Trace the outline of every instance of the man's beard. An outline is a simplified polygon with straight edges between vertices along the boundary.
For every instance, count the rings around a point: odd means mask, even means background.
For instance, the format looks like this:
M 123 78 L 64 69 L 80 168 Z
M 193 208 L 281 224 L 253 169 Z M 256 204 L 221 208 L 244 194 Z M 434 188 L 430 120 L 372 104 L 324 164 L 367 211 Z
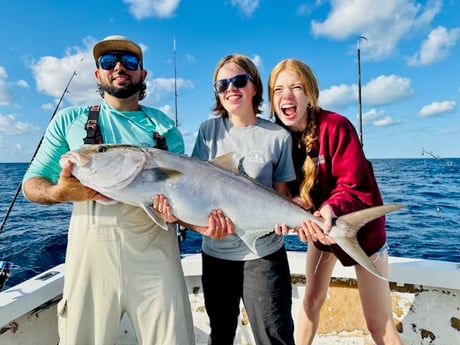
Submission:
M 120 86 L 116 87 L 111 85 L 105 85 L 99 84 L 99 90 L 112 96 L 117 98 L 124 99 L 129 97 L 137 93 L 141 90 L 143 83 L 143 81 L 139 81 L 138 83 L 129 84 L 125 86 Z

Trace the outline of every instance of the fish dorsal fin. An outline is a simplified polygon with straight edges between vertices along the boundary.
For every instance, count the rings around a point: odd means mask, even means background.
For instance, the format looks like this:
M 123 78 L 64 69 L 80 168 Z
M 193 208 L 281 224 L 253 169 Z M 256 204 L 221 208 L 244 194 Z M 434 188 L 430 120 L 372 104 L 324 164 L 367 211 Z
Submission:
M 229 171 L 236 173 L 238 173 L 238 169 L 235 165 L 234 160 L 234 155 L 233 151 L 228 153 L 224 154 L 217 157 L 209 161 L 209 163 Z

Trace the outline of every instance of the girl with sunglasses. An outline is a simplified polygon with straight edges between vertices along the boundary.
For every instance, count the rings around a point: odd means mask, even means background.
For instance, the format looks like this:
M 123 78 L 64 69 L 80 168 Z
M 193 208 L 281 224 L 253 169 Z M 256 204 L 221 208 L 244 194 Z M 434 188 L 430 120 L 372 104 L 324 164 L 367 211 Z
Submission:
M 215 237 L 203 236 L 202 248 L 203 272 L 202 278 L 205 306 L 210 319 L 211 333 L 211 344 L 218 345 L 232 344 L 236 332 L 240 301 L 242 298 L 250 323 L 257 344 L 294 344 L 291 308 L 291 290 L 290 273 L 282 236 L 272 233 L 257 240 L 256 245 L 257 253 L 252 253 L 236 234 L 222 235 Z M 287 182 L 295 178 L 291 156 L 291 139 L 288 132 L 276 124 L 258 117 L 263 99 L 263 87 L 259 73 L 254 63 L 245 55 L 233 54 L 225 57 L 218 62 L 213 76 L 215 96 L 215 102 L 213 110 L 217 117 L 204 122 L 200 127 L 193 151 L 192 156 L 207 161 L 230 152 L 235 153 L 235 164 L 241 173 L 246 174 L 278 192 L 287 195 Z
M 294 199 L 304 207 L 313 211 L 315 215 L 323 218 L 330 228 L 334 217 L 369 207 L 383 204 L 371 163 L 366 159 L 354 127 L 346 118 L 336 113 L 322 109 L 318 104 L 319 90 L 317 81 L 310 68 L 302 62 L 294 59 L 287 59 L 278 63 L 271 72 L 268 83 L 270 108 L 277 122 L 289 130 L 293 138 L 292 154 L 298 179 L 288 184 L 291 195 L 300 196 Z M 307 252 L 306 289 L 296 331 L 296 345 L 312 344 L 318 327 L 321 308 L 326 299 L 331 273 L 338 258 L 344 266 L 355 265 L 362 306 L 368 329 L 377 345 L 402 344 L 396 330 L 392 316 L 391 296 L 388 282 L 378 278 L 359 265 L 340 249 L 316 224 L 307 221 L 302 224 L 298 233 L 301 240 L 305 242 L 310 241 Z M 388 275 L 388 257 L 385 228 L 385 218 L 381 217 L 363 226 L 358 233 L 358 241 L 380 271 Z
M 202 280 L 205 304 L 210 321 L 211 334 L 209 344 L 214 345 L 232 345 L 236 334 L 240 302 L 242 300 L 246 310 L 254 336 L 257 345 L 294 345 L 294 328 L 291 311 L 292 297 L 290 274 L 283 238 L 273 232 L 256 240 L 256 253 L 253 253 L 235 233 L 231 219 L 217 216 L 215 226 L 202 229 L 184 224 L 190 228 L 203 234 L 202 247 Z M 291 157 L 291 138 L 288 132 L 280 126 L 270 121 L 260 118 L 263 90 L 261 79 L 256 66 L 248 57 L 238 54 L 232 54 L 221 59 L 217 65 L 213 76 L 215 96 L 213 110 L 217 117 L 208 120 L 201 124 L 193 150 L 192 156 L 207 161 L 228 153 L 233 152 L 235 165 L 242 174 L 246 174 L 278 192 L 287 195 L 288 191 L 287 182 L 294 179 L 295 175 Z M 164 196 L 155 196 L 154 207 L 167 222 L 176 221 Z M 221 212 L 226 210 L 215 210 Z

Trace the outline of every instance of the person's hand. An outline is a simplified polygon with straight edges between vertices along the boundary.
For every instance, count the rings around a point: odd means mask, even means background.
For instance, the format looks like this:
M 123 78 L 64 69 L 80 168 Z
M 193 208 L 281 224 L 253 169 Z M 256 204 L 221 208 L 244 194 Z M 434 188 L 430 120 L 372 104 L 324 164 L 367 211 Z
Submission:
M 314 205 L 309 204 L 303 200 L 300 196 L 295 196 L 297 197 L 292 198 L 292 201 L 306 210 L 308 210 Z
M 168 200 L 164 195 L 160 194 L 154 196 L 153 203 L 153 207 L 157 212 L 163 219 L 164 221 L 169 223 L 173 223 L 177 221 L 177 219 L 174 215 L 170 206 Z
M 330 245 L 336 243 L 328 234 L 332 227 L 332 220 L 335 216 L 334 212 L 331 206 L 326 203 L 321 209 L 313 214 L 314 216 L 324 218 L 323 226 L 324 230 L 316 223 L 310 220 L 306 220 L 301 223 L 301 227 L 298 231 L 299 237 L 302 242 L 319 241 L 325 245 Z
M 153 203 L 153 207 L 166 222 L 171 223 L 176 222 L 205 236 L 211 237 L 213 239 L 222 239 L 227 235 L 235 233 L 235 229 L 232 220 L 225 216 L 222 210 L 213 210 L 208 218 L 208 226 L 199 226 L 185 223 L 175 217 L 167 199 L 164 195 L 159 194 L 154 196 Z
M 283 225 L 276 224 L 274 228 L 275 233 L 278 235 L 286 235 L 294 233 L 297 233 L 297 229 L 290 228 L 285 224 L 281 224 Z
M 224 238 L 228 235 L 235 233 L 234 225 L 230 218 L 225 216 L 222 210 L 218 209 L 212 211 L 208 218 L 208 227 L 199 227 L 195 230 L 199 232 L 203 235 L 210 237 L 215 240 L 219 240 Z
M 69 202 L 67 201 L 77 202 L 91 200 L 110 201 L 111 199 L 84 185 L 76 178 L 72 174 L 72 162 L 68 161 L 63 167 L 58 180 L 57 184 L 52 187 L 52 191 L 53 199 L 59 202 Z

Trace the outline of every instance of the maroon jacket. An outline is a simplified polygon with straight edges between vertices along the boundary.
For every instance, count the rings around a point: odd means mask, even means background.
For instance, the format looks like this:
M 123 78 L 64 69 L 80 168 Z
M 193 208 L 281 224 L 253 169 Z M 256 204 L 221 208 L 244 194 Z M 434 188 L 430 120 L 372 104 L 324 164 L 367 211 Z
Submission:
M 319 129 L 319 138 L 316 152 L 310 153 L 318 167 L 317 181 L 312 194 L 315 210 L 320 209 L 322 205 L 326 203 L 331 205 L 336 215 L 338 216 L 373 206 L 382 205 L 382 198 L 376 181 L 371 163 L 366 159 L 355 129 L 349 120 L 343 116 L 326 110 L 321 110 L 318 121 Z M 358 233 L 357 238 L 364 251 L 370 256 L 379 250 L 386 243 L 385 218 L 381 217 L 365 225 Z M 290 183 L 289 187 L 292 195 L 298 195 L 300 183 L 303 178 L 302 166 L 306 158 L 305 147 L 293 132 L 293 158 L 297 176 L 297 180 Z M 317 241 L 314 246 L 325 251 L 332 251 L 346 267 L 357 263 L 335 244 L 330 246 L 324 245 Z

